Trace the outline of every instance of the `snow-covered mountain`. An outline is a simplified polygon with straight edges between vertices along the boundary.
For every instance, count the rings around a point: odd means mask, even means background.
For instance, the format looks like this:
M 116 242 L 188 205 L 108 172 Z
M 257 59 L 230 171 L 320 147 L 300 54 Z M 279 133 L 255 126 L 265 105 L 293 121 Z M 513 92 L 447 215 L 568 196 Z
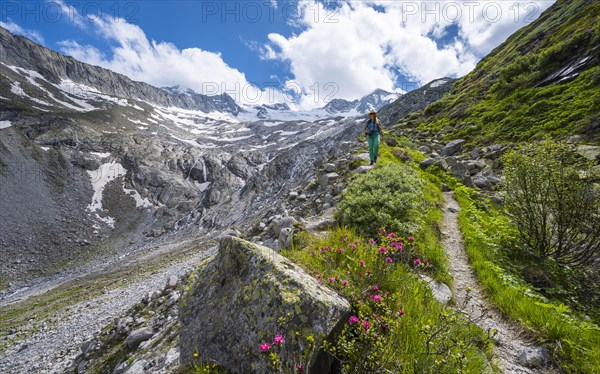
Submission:
M 360 115 L 368 113 L 372 109 L 379 110 L 384 106 L 391 103 L 399 98 L 402 94 L 398 93 L 393 93 L 380 89 L 378 89 L 360 99 L 356 99 L 351 101 L 342 99 L 334 99 L 322 108 L 326 111 L 331 114 L 347 116 L 352 115 Z

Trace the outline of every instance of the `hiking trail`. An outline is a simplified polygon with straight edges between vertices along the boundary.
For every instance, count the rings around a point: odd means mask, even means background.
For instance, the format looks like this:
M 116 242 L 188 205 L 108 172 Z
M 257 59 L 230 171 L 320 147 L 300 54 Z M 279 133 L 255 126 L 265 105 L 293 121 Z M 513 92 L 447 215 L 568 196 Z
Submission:
M 488 300 L 476 274 L 470 267 L 458 221 L 458 215 L 460 207 L 452 192 L 446 192 L 442 229 L 442 241 L 443 247 L 449 259 L 448 271 L 453 277 L 452 291 L 457 305 L 463 305 L 467 294 L 466 288 L 470 288 L 470 298 L 467 302 L 465 312 L 474 318 L 483 314 L 482 310 L 486 311 L 484 317 L 478 320 L 477 324 L 485 330 L 497 330 L 493 338 L 495 343 L 495 357 L 500 368 L 506 373 L 526 374 L 549 373 L 558 373 L 559 371 L 551 367 L 544 367 L 532 368 L 524 366 L 519 358 L 524 350 L 540 350 L 534 340 L 529 337 L 518 323 L 506 319 Z

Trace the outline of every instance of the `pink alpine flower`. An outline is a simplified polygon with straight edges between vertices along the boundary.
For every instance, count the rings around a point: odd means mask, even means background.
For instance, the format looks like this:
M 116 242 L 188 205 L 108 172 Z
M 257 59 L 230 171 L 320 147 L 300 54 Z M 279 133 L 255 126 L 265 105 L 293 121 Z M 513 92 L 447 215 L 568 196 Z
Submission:
M 379 295 L 375 295 L 374 294 L 373 299 L 376 303 L 382 302 L 381 301 L 384 299 Z
M 415 259 L 414 261 L 414 265 L 417 266 L 421 264 L 421 260 L 419 259 Z
M 397 311 L 399 315 L 403 316 L 405 313 L 406 312 L 402 309 L 400 309 Z
M 367 275 L 371 275 L 373 273 L 369 270 L 366 270 L 365 274 Z
M 412 236 L 410 236 L 406 239 L 409 241 L 414 241 L 414 237 Z
M 344 279 L 344 280 L 341 281 L 341 284 L 345 286 L 348 285 L 348 281 Z
M 365 267 L 365 262 L 362 260 L 360 260 L 359 265 L 360 263 L 360 267 Z
M 281 335 L 276 335 L 273 339 L 273 344 L 277 344 L 275 345 L 281 344 L 285 341 L 284 337 Z
M 365 319 L 362 323 L 364 329 L 367 330 L 370 326 L 371 328 L 371 324 L 366 320 Z
M 373 291 L 378 291 L 379 290 L 379 286 L 377 285 L 375 285 L 372 287 Z
M 352 325 L 356 324 L 360 322 L 359 318 L 356 316 L 351 316 L 349 319 L 348 323 L 351 325 Z
M 345 252 L 343 248 L 338 248 L 337 251 L 337 253 L 344 253 Z
M 266 343 L 262 343 L 264 344 L 261 344 L 259 348 L 260 348 L 260 351 L 264 353 L 265 352 L 266 352 L 270 349 L 271 345 L 272 344 Z
M 329 277 L 328 280 L 330 283 L 334 283 L 336 280 L 336 278 L 334 277 Z
M 388 248 L 382 247 L 380 247 L 379 250 L 379 252 L 383 254 L 386 253 L 387 249 Z
M 352 243 L 351 242 L 348 246 L 349 248 L 356 249 L 356 244 Z
M 393 263 L 393 259 L 391 257 L 387 257 L 386 260 L 387 263 Z
M 391 239 L 395 237 L 396 236 L 395 233 L 389 233 L 387 236 L 388 239 Z
M 305 369 L 304 369 L 303 365 L 299 364 L 295 364 L 297 365 L 295 366 L 297 371 L 301 373 L 303 373 Z
M 375 240 L 371 238 L 368 240 L 368 243 L 372 245 L 375 244 Z

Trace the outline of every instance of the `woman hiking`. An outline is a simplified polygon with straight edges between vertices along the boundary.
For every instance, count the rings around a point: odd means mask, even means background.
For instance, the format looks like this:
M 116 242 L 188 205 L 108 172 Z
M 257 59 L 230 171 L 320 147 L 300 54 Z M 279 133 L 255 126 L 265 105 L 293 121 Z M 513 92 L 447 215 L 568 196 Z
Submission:
M 372 109 L 368 115 L 368 119 L 365 125 L 364 130 L 369 148 L 370 166 L 377 162 L 378 153 L 379 149 L 380 138 L 383 134 L 383 132 L 380 121 L 378 120 L 376 111 Z

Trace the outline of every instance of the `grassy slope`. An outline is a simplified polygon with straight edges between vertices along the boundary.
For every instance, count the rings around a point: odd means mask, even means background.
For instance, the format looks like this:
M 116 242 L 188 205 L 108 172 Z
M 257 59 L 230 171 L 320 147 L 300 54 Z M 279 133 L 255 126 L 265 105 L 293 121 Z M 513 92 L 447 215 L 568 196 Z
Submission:
M 469 139 L 472 143 L 489 143 L 497 141 L 521 141 L 549 135 L 555 138 L 575 133 L 587 135 L 590 141 L 600 141 L 597 125 L 600 118 L 600 67 L 597 62 L 600 42 L 600 2 L 588 0 L 559 0 L 530 25 L 518 31 L 481 61 L 474 71 L 458 81 L 454 86 L 452 92 L 439 101 L 426 108 L 420 119 L 422 129 L 438 130 L 447 125 L 453 126 L 454 130 L 448 137 Z M 587 56 L 591 54 L 596 56 L 596 63 L 590 64 L 587 69 L 574 80 L 566 83 L 535 86 L 545 78 L 565 66 L 571 58 Z

